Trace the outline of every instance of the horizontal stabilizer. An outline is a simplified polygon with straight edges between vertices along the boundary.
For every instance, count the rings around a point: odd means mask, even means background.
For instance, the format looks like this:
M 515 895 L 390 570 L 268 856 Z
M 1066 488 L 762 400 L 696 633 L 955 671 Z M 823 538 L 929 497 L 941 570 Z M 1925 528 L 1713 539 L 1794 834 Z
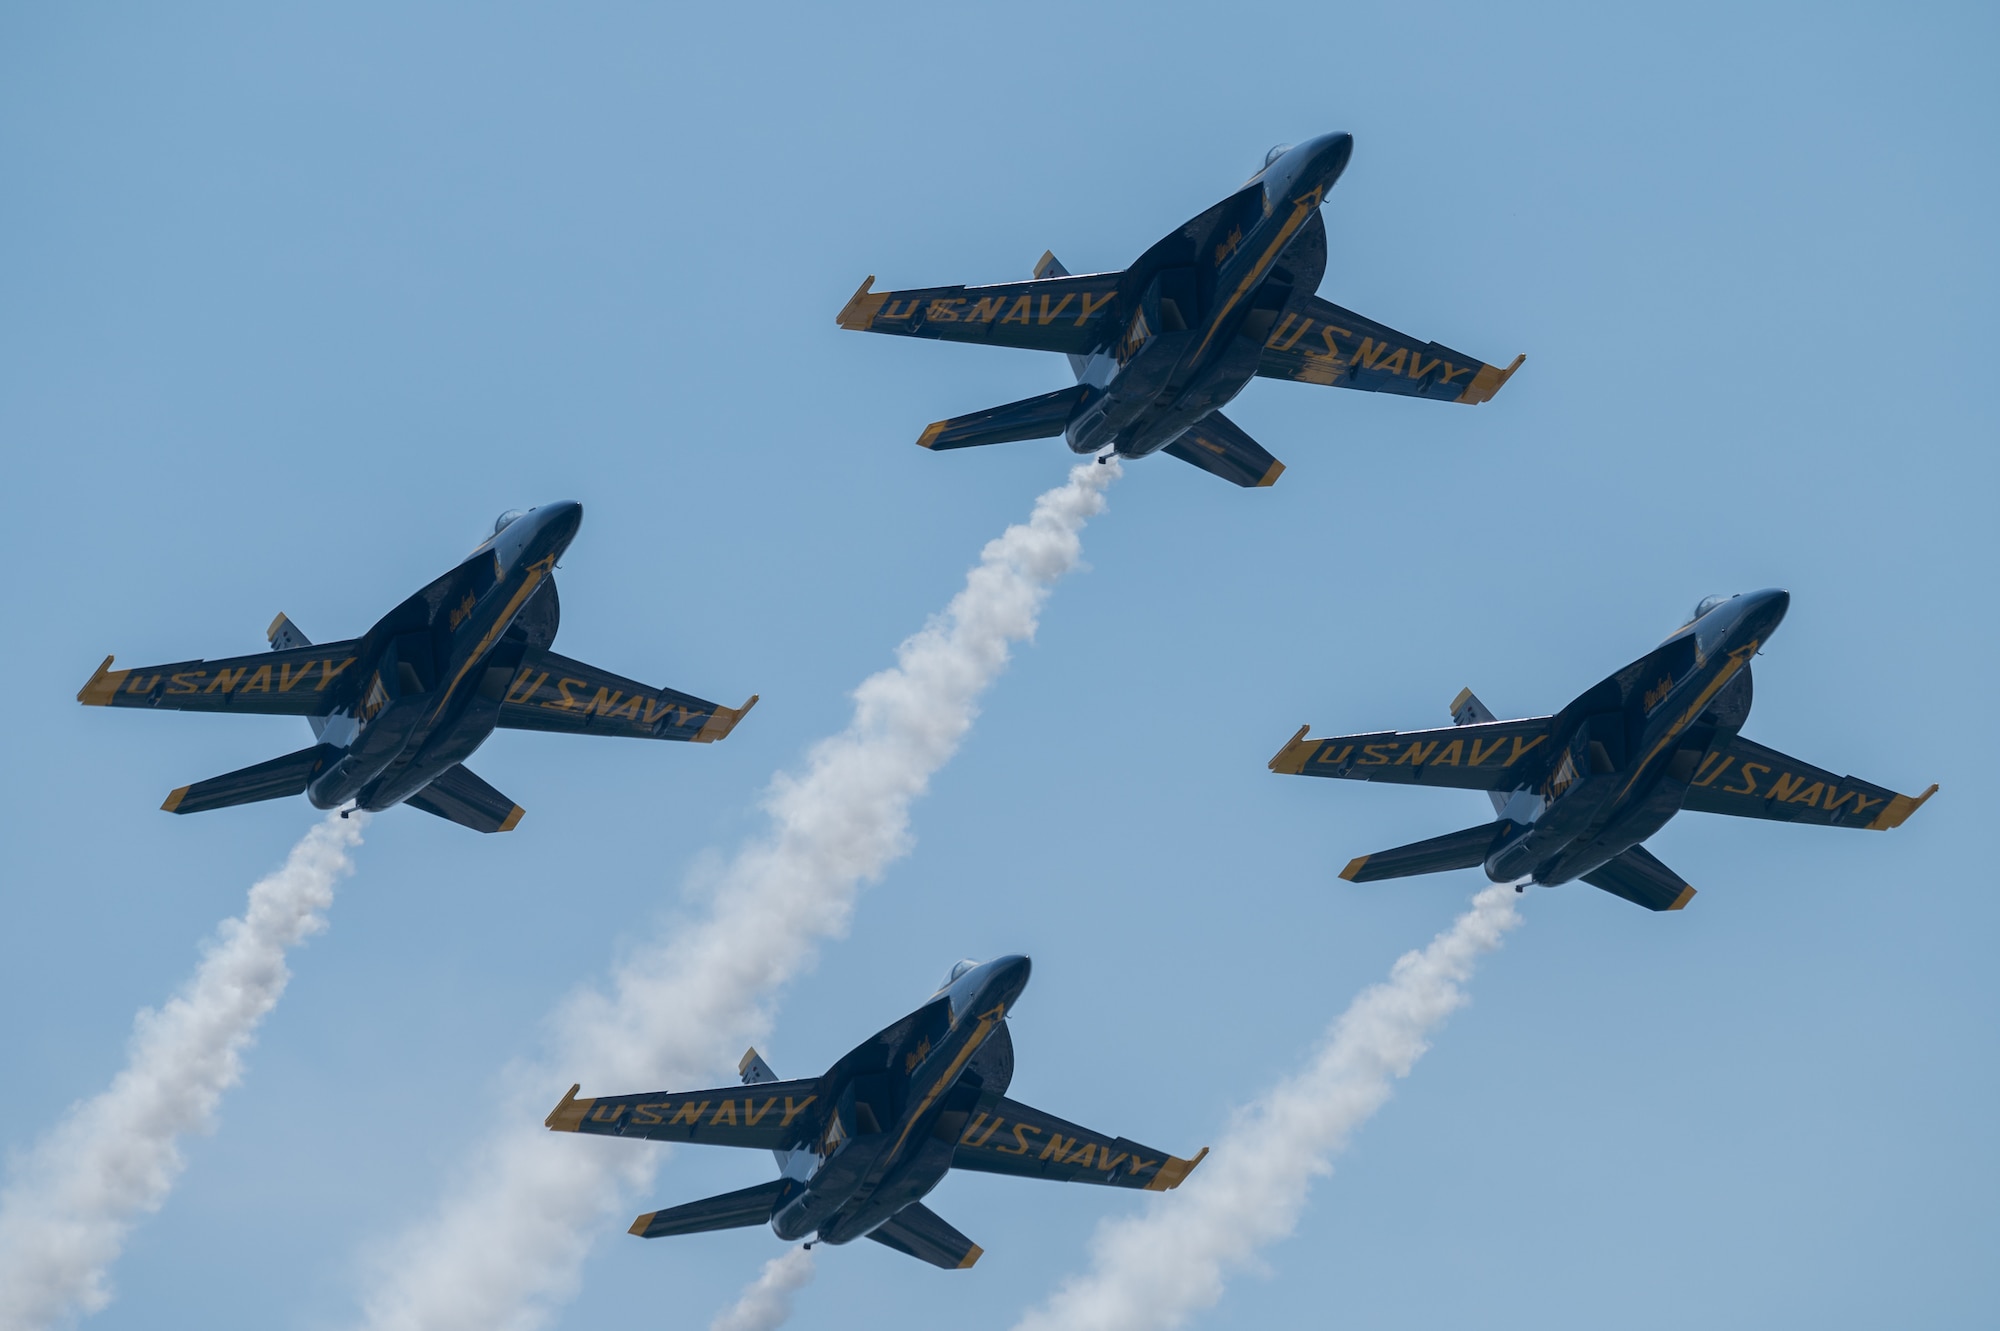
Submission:
M 1062 434 L 1072 411 L 1088 393 L 1088 385 L 1080 385 L 930 424 L 917 441 L 921 447 L 937 451 L 1052 437 Z
M 760 1225 L 768 1222 L 788 1181 L 782 1178 L 767 1183 L 639 1216 L 627 1232 L 645 1238 L 654 1238 Z
M 1635 845 L 1590 873 L 1582 875 L 1582 881 L 1653 911 L 1682 910 L 1696 893 L 1694 889 L 1643 847 Z
M 411 806 L 482 833 L 512 831 L 524 813 L 523 809 L 460 763 L 448 769 L 428 785 L 404 801 Z
M 868 1237 L 895 1250 L 944 1269 L 966 1269 L 975 1264 L 983 1250 L 918 1201 L 908 1205 L 870 1233 Z
M 1369 882 L 1481 866 L 1508 826 L 1507 819 L 1494 822 L 1353 859 L 1340 874 L 1341 879 L 1353 882 Z
M 1244 488 L 1262 488 L 1274 484 L 1284 470 L 1284 465 L 1239 427 L 1218 412 L 1212 412 L 1162 451 Z
M 161 807 L 166 811 L 185 814 L 298 795 L 304 792 L 312 779 L 341 756 L 342 750 L 332 745 L 316 745 L 288 755 L 174 790 Z

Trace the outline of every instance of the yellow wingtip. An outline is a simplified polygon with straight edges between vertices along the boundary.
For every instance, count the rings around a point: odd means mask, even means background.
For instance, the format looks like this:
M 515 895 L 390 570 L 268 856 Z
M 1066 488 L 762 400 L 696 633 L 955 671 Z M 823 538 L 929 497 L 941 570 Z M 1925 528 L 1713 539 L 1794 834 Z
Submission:
M 191 787 L 183 786 L 172 791 L 163 803 L 161 807 L 163 811 L 178 812 L 179 806 Z
M 945 430 L 949 424 L 949 420 L 940 420 L 929 425 L 920 436 L 917 445 L 928 450 L 933 448 L 934 442 Z
M 77 695 L 77 700 L 84 705 L 108 706 L 130 671 L 113 671 L 109 669 L 115 658 L 108 654 Z
M 1938 791 L 1939 786 L 1934 783 L 1920 795 L 1914 798 L 1899 793 L 1892 799 L 1875 821 L 1868 825 L 1869 830 L 1888 830 L 1898 827 Z
M 886 299 L 888 293 L 872 293 L 871 289 L 875 276 L 871 274 L 865 279 L 836 317 L 837 326 L 852 330 L 866 330 L 871 326 L 874 318 Z
M 1338 876 L 1342 879 L 1351 882 L 1356 880 L 1358 875 L 1371 857 L 1370 855 L 1364 855 L 1351 860 Z
M 1285 469 L 1285 464 L 1274 459 L 1273 464 L 1253 488 L 1266 488 L 1275 484 Z
M 968 1269 L 974 1265 L 983 1253 L 983 1249 L 976 1244 L 971 1246 L 967 1254 L 958 1265 L 957 1269 Z
M 1305 740 L 1310 725 L 1301 725 L 1295 734 L 1267 764 L 1268 769 L 1278 774 L 1300 774 L 1307 759 L 1315 746 Z
M 726 738 L 743 718 L 759 701 L 760 695 L 753 694 L 739 708 L 733 709 L 718 707 L 694 738 L 695 743 L 713 743 Z
M 628 1233 L 635 1236 L 644 1237 L 654 1218 L 658 1213 L 646 1213 L 638 1216 L 629 1228 Z
M 1146 1186 L 1146 1190 L 1160 1191 L 1171 1190 L 1178 1187 L 1193 1169 L 1199 1165 L 1209 1152 L 1209 1148 L 1204 1145 L 1194 1158 L 1188 1159 L 1172 1157 L 1162 1164 L 1152 1180 Z
M 514 829 L 524 815 L 525 811 L 520 805 L 514 805 L 509 813 L 498 827 L 497 832 L 508 832 Z
M 1671 911 L 1678 911 L 1684 909 L 1697 893 L 1693 886 L 1685 886 L 1673 904 L 1666 908 Z
M 545 1125 L 549 1130 L 575 1132 L 580 1130 L 580 1124 L 594 1102 L 593 1098 L 579 1099 L 580 1083 L 573 1085 L 545 1120 Z
M 1479 404 L 1490 400 L 1502 388 L 1525 361 L 1525 353 L 1517 356 L 1504 371 L 1490 365 L 1483 365 L 1456 401 L 1466 404 Z

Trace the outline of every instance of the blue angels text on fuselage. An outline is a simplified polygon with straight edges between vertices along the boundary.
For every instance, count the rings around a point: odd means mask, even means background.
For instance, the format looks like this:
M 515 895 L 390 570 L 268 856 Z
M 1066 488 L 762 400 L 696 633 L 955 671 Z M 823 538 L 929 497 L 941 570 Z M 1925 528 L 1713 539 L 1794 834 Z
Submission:
M 1501 722 L 1466 689 L 1452 704 L 1453 728 L 1309 739 L 1305 726 L 1270 762 L 1273 772 L 1486 791 L 1498 816 L 1490 823 L 1353 860 L 1340 876 L 1358 883 L 1480 865 L 1494 882 L 1562 883 L 1578 879 L 1652 910 L 1685 907 L 1695 890 L 1640 844 L 1681 810 L 1880 831 L 1900 826 L 1938 787 L 1913 797 L 1800 761 L 1740 736 L 1752 702 L 1751 660 L 1768 641 L 1789 607 L 1787 592 L 1768 590 L 1701 602 L 1692 621 L 1651 652 L 1584 693 L 1556 715 Z
M 1352 137 L 1338 132 L 1270 151 L 1263 169 L 1241 189 L 1163 238 L 1125 271 L 1071 276 L 1047 253 L 1029 282 L 874 292 L 870 276 L 836 318 L 842 328 L 1066 353 L 1076 374 L 1076 386 L 930 425 L 917 442 L 930 449 L 949 449 L 1063 435 L 1077 454 L 1112 452 L 1129 459 L 1164 451 L 1243 487 L 1270 486 L 1284 466 L 1220 411 L 1255 375 L 1470 404 L 1490 400 L 1524 358 L 1503 370 L 1449 348 L 1415 339 L 1316 297 L 1327 262 L 1327 236 L 1319 208 L 1350 157 Z
M 982 1250 L 921 1202 L 951 1168 L 1159 1191 L 1176 1187 L 1207 1151 L 1188 1159 L 1085 1128 L 1005 1097 L 1015 1058 L 1005 1018 L 1030 978 L 1029 958 L 1013 955 L 982 964 L 961 961 L 928 1003 L 861 1044 L 817 1078 L 780 1081 L 753 1048 L 741 1061 L 742 1087 L 583 1098 L 574 1086 L 545 1121 L 552 1130 L 771 1150 L 780 1176 L 755 1186 L 640 1216 L 630 1232 L 648 1238 L 768 1224 L 781 1239 L 842 1244 L 864 1236 L 944 1269 L 970 1268 Z
M 162 807 L 182 814 L 305 793 L 316 807 L 379 810 L 404 802 L 482 833 L 512 830 L 522 809 L 463 765 L 496 727 L 709 742 L 725 737 L 757 697 L 734 710 L 670 689 L 650 687 L 552 652 L 560 611 L 552 571 L 581 524 L 581 505 L 564 501 L 501 516 L 492 536 L 456 567 L 407 599 L 359 638 L 314 645 L 282 613 L 270 624 L 268 653 L 113 670 L 108 656 L 77 696 L 87 705 L 305 717 L 318 742 L 295 753 L 173 791 Z

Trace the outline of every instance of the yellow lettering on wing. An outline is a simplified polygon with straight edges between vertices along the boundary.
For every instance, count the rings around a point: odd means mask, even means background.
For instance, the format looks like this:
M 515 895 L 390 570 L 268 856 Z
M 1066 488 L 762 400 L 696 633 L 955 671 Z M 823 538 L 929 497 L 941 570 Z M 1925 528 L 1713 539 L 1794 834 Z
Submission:
M 568 677 L 558 679 L 556 686 L 559 698 L 555 700 L 544 701 L 540 705 L 545 708 L 564 710 L 571 710 L 577 706 L 577 700 L 569 693 L 570 686 L 586 687 L 587 681 Z
M 1809 787 L 1788 799 L 1787 803 L 1800 803 L 1812 807 L 1819 807 L 1820 797 L 1825 790 L 1824 783 L 1816 782 Z
M 1115 1155 L 1112 1154 L 1109 1147 L 1105 1146 L 1100 1151 L 1098 1167 L 1108 1172 L 1115 1171 L 1117 1165 L 1127 1159 L 1126 1153 L 1121 1152 Z
M 1019 296 L 1001 319 L 1000 323 L 1019 323 L 1027 326 L 1031 321 L 1031 298 L 1026 294 Z
M 1725 793 L 1744 795 L 1755 795 L 1757 790 L 1757 777 L 1752 773 L 1765 773 L 1770 770 L 1767 765 L 1750 763 L 1745 763 L 1740 766 L 1737 775 L 1741 778 L 1743 785 L 1724 787 Z
M 1088 291 L 1079 293 L 1081 311 L 1073 326 L 1078 327 L 1084 326 L 1096 312 L 1115 298 L 1116 289 L 1105 293 L 1094 301 Z
M 1052 1158 L 1061 1164 L 1063 1155 L 1075 1146 L 1080 1139 L 1076 1138 L 1066 1138 L 1056 1133 L 1050 1133 L 1050 1138 L 1037 1160 L 1046 1161 Z
M 737 1116 L 734 1099 L 727 1099 L 721 1103 L 709 1120 L 710 1126 L 720 1125 L 725 1123 L 731 1126 L 737 1126 Z
M 1050 303 L 1051 295 L 1044 293 L 1040 300 L 1040 308 L 1037 320 L 1038 324 L 1046 326 L 1061 316 L 1075 298 L 1075 293 L 1064 293 L 1052 310 Z
M 135 694 L 150 693 L 158 683 L 161 677 L 157 674 L 143 678 L 136 671 L 129 676 L 124 692 Z
M 1007 298 L 1003 296 L 993 296 L 979 299 L 972 310 L 965 315 L 965 322 L 991 322 L 999 316 L 1001 308 Z
M 593 715 L 610 716 L 623 696 L 622 690 L 611 690 L 600 686 L 596 691 L 595 696 L 585 705 L 584 712 L 586 716 Z
M 198 686 L 199 682 L 207 677 L 205 670 L 173 674 L 170 678 L 170 686 L 167 691 L 172 694 L 191 694 L 199 691 Z
M 1388 350 L 1388 343 L 1377 344 L 1372 338 L 1364 337 L 1359 347 L 1350 358 L 1350 364 L 1371 370 L 1376 368 L 1376 363 Z
M 1513 750 L 1510 756 L 1504 765 L 1510 767 L 1518 763 L 1525 754 L 1544 742 L 1547 737 L 1546 734 L 1536 736 L 1525 743 L 1518 737 L 1512 737 Z
M 1129 1169 L 1132 1175 L 1140 1174 L 1150 1167 L 1154 1167 L 1161 1163 L 1159 1159 L 1143 1158 L 1135 1153 L 1131 1158 Z
M 772 1108 L 776 1102 L 776 1097 L 767 1098 L 761 1107 L 753 1107 L 752 1101 L 747 1096 L 744 1105 L 744 1125 L 750 1127 L 755 1127 L 758 1123 Z
M 1477 365 L 1454 369 L 1452 362 L 1446 361 L 1444 365 L 1445 373 L 1439 378 L 1440 386 L 1449 385 L 1453 379 L 1462 375 L 1469 375 L 1476 369 Z
M 671 1124 L 685 1123 L 691 1126 L 697 1126 L 702 1115 L 707 1109 L 710 1102 L 704 1101 L 698 1103 L 690 1100 L 681 1102 L 679 1108 L 668 1121 Z
M 1302 354 L 1315 360 L 1329 362 L 1336 368 L 1345 363 L 1336 340 L 1336 335 L 1343 337 L 1352 337 L 1350 330 L 1327 325 L 1322 325 L 1322 340 L 1326 350 L 1322 353 L 1313 351 L 1309 348 L 1302 349 Z
M 1315 757 L 1314 762 L 1324 764 L 1336 764 L 1345 761 L 1353 751 L 1353 745 L 1339 746 L 1337 754 L 1335 750 L 1336 746 L 1329 741 Z
M 1093 1168 L 1097 1149 L 1096 1143 L 1085 1141 L 1077 1150 L 1061 1159 L 1060 1163 L 1066 1166 L 1075 1165 L 1085 1168 Z
M 279 692 L 288 692 L 298 684 L 303 682 L 311 673 L 314 667 L 321 663 L 311 660 L 301 663 L 295 676 L 290 663 L 281 662 L 279 666 Z
M 1016 1124 L 1012 1132 L 1013 1139 L 1017 1144 L 1015 1149 L 1000 1147 L 995 1149 L 1000 1153 L 1016 1156 L 1025 1155 L 1031 1146 L 1023 1134 L 1032 1133 L 1038 1136 L 1042 1134 L 1042 1129 L 1026 1124 Z
M 530 701 L 548 677 L 548 672 L 542 672 L 538 678 L 530 678 L 535 674 L 533 666 L 523 668 L 510 687 L 503 700 L 506 704 L 523 705 Z
M 1411 349 L 1409 367 L 1407 374 L 1412 379 L 1421 379 L 1443 362 L 1449 369 L 1449 364 L 1441 361 L 1441 358 L 1434 358 L 1427 363 L 1423 363 L 1421 350 Z
M 1480 766 L 1490 757 L 1496 756 L 1508 737 L 1502 736 L 1492 740 L 1490 746 L 1482 748 L 1482 741 L 1475 737 L 1470 740 L 1470 754 L 1469 765 Z
M 780 1127 L 789 1126 L 794 1119 L 816 1100 L 816 1095 L 811 1095 L 795 1104 L 791 1097 L 785 1097 L 785 1109 L 781 1120 Z
M 1313 319 L 1288 312 L 1265 344 L 1268 348 L 1281 352 L 1290 351 L 1313 324 Z
M 248 667 L 233 670 L 219 667 L 215 676 L 203 693 L 213 693 L 219 690 L 227 693 L 233 691 L 236 685 L 248 672 Z
M 1697 787 L 1706 787 L 1712 784 L 1734 761 L 1733 757 L 1711 752 L 1704 759 L 1691 785 Z M 1710 763 L 1716 763 L 1711 771 Z
M 912 298 L 905 303 L 892 300 L 887 300 L 877 317 L 878 321 L 889 321 L 902 322 L 913 318 L 922 302 L 920 299 Z
M 641 1104 L 634 1106 L 632 1121 L 634 1125 L 656 1125 L 665 1121 L 659 1111 L 670 1107 L 665 1101 L 660 1103 Z
M 1871 799 L 1866 797 L 1859 791 L 1853 792 L 1855 799 L 1854 814 L 1859 817 L 1866 809 L 1882 802 L 1880 798 Z
M 248 681 L 242 684 L 238 691 L 247 693 L 253 691 L 268 693 L 271 689 L 272 677 L 271 666 L 267 664 L 257 668 Z
M 1363 745 L 1364 756 L 1356 765 L 1386 765 L 1390 762 L 1391 756 L 1398 746 L 1394 743 L 1386 744 Z
M 1439 746 L 1439 741 L 1421 742 L 1411 741 L 1398 758 L 1395 765 L 1412 765 L 1421 766 Z
M 1456 766 L 1461 765 L 1463 741 L 1455 738 L 1431 761 L 1431 765 L 1443 765 Z
M 975 1138 L 973 1134 L 987 1117 L 981 1112 L 961 1139 L 962 1143 L 974 1148 L 982 1147 L 1005 1122 L 1004 1118 L 994 1117 L 986 1127 L 984 1132 Z
M 591 1121 L 603 1123 L 616 1123 L 624 1114 L 629 1106 L 623 1104 L 609 1105 L 600 1102 L 593 1109 L 589 1117 Z
M 1787 802 L 1804 784 L 1803 779 L 1785 771 L 1775 778 L 1766 798 L 1780 802 Z
M 1859 798 L 1860 791 L 1840 792 L 1837 787 L 1830 786 L 1827 791 L 1820 807 L 1826 812 L 1833 814 L 1837 814 L 1843 804 L 1849 800 Z
M 1398 347 L 1392 356 L 1374 363 L 1370 368 L 1380 372 L 1396 374 L 1401 374 L 1408 354 L 1407 348 Z
M 325 690 L 329 684 L 355 662 L 356 657 L 348 657 L 336 665 L 330 660 L 321 660 L 321 678 L 315 688 L 316 692 Z
M 926 311 L 926 320 L 934 322 L 952 322 L 959 321 L 958 307 L 965 303 L 964 298 L 949 298 L 931 300 Z

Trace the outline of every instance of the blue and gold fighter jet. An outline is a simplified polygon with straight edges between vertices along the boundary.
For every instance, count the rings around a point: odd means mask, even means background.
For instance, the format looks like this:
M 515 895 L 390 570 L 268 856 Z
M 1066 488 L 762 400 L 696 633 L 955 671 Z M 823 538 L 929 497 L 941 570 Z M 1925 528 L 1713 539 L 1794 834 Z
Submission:
M 315 645 L 282 613 L 269 625 L 267 654 L 113 670 L 108 656 L 77 696 L 86 705 L 304 717 L 318 742 L 294 753 L 173 791 L 162 808 L 184 814 L 305 793 L 316 807 L 382 810 L 402 802 L 480 832 L 509 831 L 524 811 L 463 764 L 496 727 L 706 743 L 724 738 L 758 698 L 732 710 L 674 690 L 645 685 L 552 652 L 560 611 L 552 570 L 580 527 L 582 505 L 566 501 L 501 515 L 491 536 L 456 567 L 404 601 L 359 638 Z
M 1123 1138 L 1097 1133 L 1005 1097 L 1015 1061 L 1006 1018 L 1029 979 L 1030 959 L 1011 955 L 984 964 L 960 961 L 928 1003 L 856 1047 L 819 1078 L 780 1081 L 753 1048 L 741 1061 L 742 1087 L 579 1099 L 575 1085 L 545 1120 L 551 1130 L 771 1150 L 781 1176 L 773 1181 L 638 1217 L 629 1232 L 649 1238 L 769 1224 L 779 1238 L 841 1244 L 865 1237 L 944 1269 L 970 1268 L 983 1251 L 921 1202 L 951 1168 L 1157 1191 L 1175 1188 L 1207 1153 L 1185 1160 Z
M 1653 651 L 1588 690 L 1555 715 L 1501 722 L 1467 689 L 1452 702 L 1452 728 L 1309 739 L 1304 726 L 1268 764 L 1274 772 L 1486 791 L 1498 818 L 1472 828 L 1355 859 L 1340 874 L 1356 883 L 1480 866 L 1492 881 L 1554 885 L 1577 879 L 1655 911 L 1683 909 L 1696 891 L 1640 844 L 1682 809 L 1825 826 L 1882 830 L 1898 827 L 1938 789 L 1912 797 L 1800 761 L 1740 736 L 1752 702 L 1751 660 L 1768 641 L 1788 609 L 1788 592 L 1769 590 L 1702 600 L 1690 621 Z
M 1047 252 L 1027 282 L 874 292 L 870 276 L 836 317 L 841 328 L 1066 353 L 1078 382 L 1074 387 L 931 424 L 917 442 L 941 450 L 1063 435 L 1074 452 L 1136 458 L 1161 450 L 1242 487 L 1269 486 L 1285 468 L 1219 410 L 1256 376 L 1471 404 L 1489 401 L 1526 358 L 1518 357 L 1505 371 L 1439 344 L 1420 341 L 1315 296 L 1329 257 L 1321 204 L 1349 161 L 1352 136 L 1334 133 L 1270 150 L 1263 167 L 1245 186 L 1163 238 L 1125 271 L 1071 275 Z

